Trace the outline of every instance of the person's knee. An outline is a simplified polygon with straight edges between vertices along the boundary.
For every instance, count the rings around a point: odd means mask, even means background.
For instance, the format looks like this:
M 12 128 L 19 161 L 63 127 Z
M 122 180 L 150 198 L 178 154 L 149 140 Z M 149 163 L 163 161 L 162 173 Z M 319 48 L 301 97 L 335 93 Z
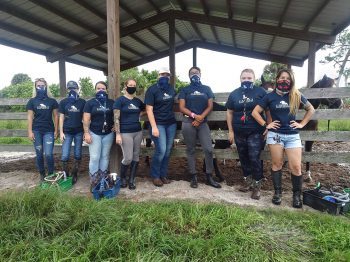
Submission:
M 283 162 L 281 161 L 272 161 L 272 169 L 275 170 L 281 170 L 283 166 Z
M 293 175 L 300 175 L 301 173 L 301 164 L 299 163 L 291 163 L 290 162 L 289 167 Z

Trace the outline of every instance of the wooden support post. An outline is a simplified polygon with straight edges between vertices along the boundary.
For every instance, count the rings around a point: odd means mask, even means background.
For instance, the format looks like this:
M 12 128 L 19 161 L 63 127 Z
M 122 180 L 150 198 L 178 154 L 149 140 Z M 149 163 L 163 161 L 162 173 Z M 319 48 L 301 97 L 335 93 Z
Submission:
M 315 59 L 316 47 L 316 43 L 313 41 L 309 41 L 309 48 L 308 65 L 308 74 L 307 83 L 307 87 L 311 87 L 314 83 L 315 79 Z
M 170 19 L 168 23 L 169 25 L 169 66 L 171 75 L 170 84 L 175 87 L 176 76 L 175 67 L 175 21 L 174 19 Z
M 60 93 L 60 97 L 65 97 L 66 95 L 66 75 L 65 60 L 59 60 L 59 77 Z
M 193 66 L 197 66 L 197 47 L 194 47 L 193 50 Z
M 290 71 L 292 69 L 292 65 L 291 64 L 287 64 L 287 67 Z
M 107 26 L 107 36 L 108 58 L 108 81 L 109 89 L 108 87 L 109 98 L 116 99 L 120 94 L 120 33 L 119 10 L 119 0 L 106 0 Z M 110 161 L 110 172 L 117 172 L 119 175 L 120 162 L 122 155 L 121 148 L 114 143 L 111 150 Z

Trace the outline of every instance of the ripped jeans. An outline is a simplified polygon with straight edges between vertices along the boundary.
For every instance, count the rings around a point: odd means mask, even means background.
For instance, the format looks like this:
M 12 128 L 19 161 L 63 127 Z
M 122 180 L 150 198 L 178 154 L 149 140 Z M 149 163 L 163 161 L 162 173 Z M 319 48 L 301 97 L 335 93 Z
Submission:
M 44 153 L 45 155 L 47 165 L 48 173 L 48 174 L 52 174 L 54 171 L 54 160 L 53 156 L 54 140 L 54 132 L 47 132 L 33 131 L 35 139 L 33 144 L 35 149 L 36 155 L 36 164 L 38 169 L 40 173 L 44 173 L 45 172 L 44 161 Z

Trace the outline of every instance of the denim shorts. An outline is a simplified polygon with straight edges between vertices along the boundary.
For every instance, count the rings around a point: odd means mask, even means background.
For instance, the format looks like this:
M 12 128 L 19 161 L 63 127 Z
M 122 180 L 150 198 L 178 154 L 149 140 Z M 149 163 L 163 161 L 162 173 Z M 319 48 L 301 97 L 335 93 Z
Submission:
M 266 141 L 268 145 L 273 145 L 278 144 L 287 149 L 294 148 L 298 148 L 302 147 L 301 139 L 299 134 L 283 134 L 270 131 L 268 131 L 267 137 L 267 141 Z

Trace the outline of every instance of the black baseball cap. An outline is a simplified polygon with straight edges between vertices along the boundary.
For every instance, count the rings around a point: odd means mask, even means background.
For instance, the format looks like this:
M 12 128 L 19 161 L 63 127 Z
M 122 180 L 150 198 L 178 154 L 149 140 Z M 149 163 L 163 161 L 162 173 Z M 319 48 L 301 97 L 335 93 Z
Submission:
M 74 88 L 74 89 L 78 89 L 79 88 L 77 82 L 70 80 L 72 81 L 68 81 L 67 84 L 67 89 Z

